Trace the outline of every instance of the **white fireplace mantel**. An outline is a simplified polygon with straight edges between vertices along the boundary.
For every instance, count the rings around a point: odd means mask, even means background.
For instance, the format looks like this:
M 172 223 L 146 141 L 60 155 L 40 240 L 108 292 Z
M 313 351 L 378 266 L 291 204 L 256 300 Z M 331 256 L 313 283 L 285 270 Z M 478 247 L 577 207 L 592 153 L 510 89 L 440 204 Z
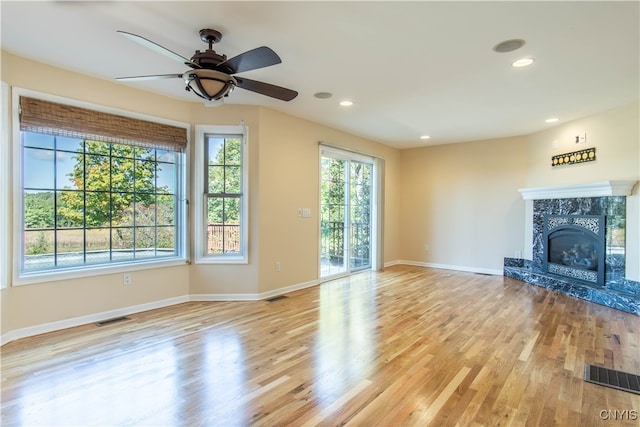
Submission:
M 523 188 L 518 190 L 521 194 L 524 200 L 559 199 L 568 198 L 591 197 L 622 196 L 627 196 L 631 195 L 633 188 L 638 181 L 605 181 L 593 183 L 569 185 L 528 188 Z

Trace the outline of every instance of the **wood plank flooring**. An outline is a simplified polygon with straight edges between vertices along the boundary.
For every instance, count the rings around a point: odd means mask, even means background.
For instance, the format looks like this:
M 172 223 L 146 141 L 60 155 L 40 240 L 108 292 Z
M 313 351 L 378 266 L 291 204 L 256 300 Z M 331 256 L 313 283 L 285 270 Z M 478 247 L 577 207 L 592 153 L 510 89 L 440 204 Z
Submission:
M 10 342 L 1 348 L 2 378 L 1 425 L 6 426 L 61 425 L 308 426 L 342 425 L 355 426 L 510 426 L 639 426 L 640 396 L 583 381 L 585 362 L 633 373 L 640 373 L 640 317 L 570 297 L 508 278 L 409 266 L 394 266 L 379 273 L 367 272 L 288 294 L 288 298 L 270 302 L 192 302 L 132 315 L 131 320 L 103 326 L 88 325 Z

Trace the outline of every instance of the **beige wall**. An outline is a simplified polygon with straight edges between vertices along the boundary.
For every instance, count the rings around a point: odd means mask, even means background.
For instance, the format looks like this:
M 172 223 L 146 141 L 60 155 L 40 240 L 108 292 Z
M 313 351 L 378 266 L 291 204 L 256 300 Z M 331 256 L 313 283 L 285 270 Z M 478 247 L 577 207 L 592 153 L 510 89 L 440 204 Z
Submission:
M 401 238 L 401 260 L 451 268 L 457 268 L 496 273 L 502 270 L 503 258 L 523 249 L 523 236 L 520 230 L 524 213 L 524 204 L 517 190 L 524 185 L 526 177 L 526 160 L 523 155 L 527 141 L 525 137 L 519 137 L 409 149 L 401 152 L 400 204 L 402 213 Z
M 397 150 L 323 126 L 260 107 L 226 105 L 213 108 L 204 107 L 201 102 L 184 102 L 138 90 L 113 82 L 91 78 L 34 62 L 2 52 L 2 80 L 12 86 L 192 124 L 191 144 L 194 144 L 194 124 L 234 126 L 243 122 L 249 129 L 249 211 L 249 263 L 242 265 L 195 264 L 138 271 L 132 272 L 133 286 L 123 287 L 122 273 L 10 287 L 0 291 L 0 334 L 8 336 L 45 325 L 61 324 L 68 319 L 84 319 L 92 315 L 148 305 L 158 302 L 188 299 L 190 295 L 228 298 L 256 297 L 281 288 L 294 287 L 317 281 L 318 275 L 318 141 L 323 140 L 386 158 L 387 162 L 387 187 L 395 186 L 398 157 Z M 397 260 L 397 233 L 399 220 L 393 195 L 386 212 L 385 225 L 389 232 L 385 240 L 387 260 Z M 298 207 L 311 207 L 312 217 L 304 220 L 297 217 Z M 280 272 L 275 273 L 274 262 L 279 261 L 282 267 Z
M 260 107 L 227 105 L 216 107 L 206 107 L 200 102 L 191 104 L 190 120 L 192 124 L 205 125 L 238 126 L 242 121 L 249 128 L 249 138 L 248 142 L 249 150 L 249 226 L 250 234 L 248 264 L 235 265 L 223 264 L 192 264 L 190 270 L 190 290 L 192 294 L 221 296 L 227 294 L 239 294 L 254 295 L 258 293 L 259 257 L 258 244 L 260 232 L 259 224 L 260 212 L 259 198 L 260 190 L 259 178 L 260 128 Z M 195 162 L 203 160 L 191 158 L 191 171 Z M 191 212 L 191 219 L 193 224 L 194 212 Z M 191 194 L 192 199 L 201 195 Z M 193 227 L 189 234 L 193 236 Z M 199 142 L 194 140 L 194 144 Z
M 1 59 L 1 79 L 9 85 L 96 104 L 183 122 L 190 122 L 191 103 L 178 101 L 167 97 L 136 89 L 116 82 L 93 78 L 35 62 L 3 52 Z
M 78 279 L 9 287 L 0 291 L 2 312 L 0 333 L 4 335 L 12 331 L 65 320 L 163 300 L 168 300 L 187 295 L 189 288 L 188 269 L 186 265 L 152 270 L 135 271 L 132 275 L 132 286 L 124 288 L 122 274 L 109 274 Z M 2 52 L 2 80 L 9 85 L 125 110 L 185 122 L 189 122 L 190 104 L 145 92 L 131 89 L 117 83 L 95 79 L 31 61 Z M 9 239 L 13 236 L 2 236 Z
M 527 162 L 526 187 L 533 187 L 615 180 L 638 179 L 640 172 L 640 145 L 639 128 L 640 118 L 637 103 L 587 117 L 540 132 L 528 136 L 528 141 L 526 154 Z M 597 160 L 593 162 L 551 168 L 551 156 L 592 147 L 597 147 Z M 586 134 L 587 138 L 585 143 L 575 144 L 575 135 Z M 553 148 L 553 143 L 557 141 L 557 148 Z
M 398 259 L 398 225 L 400 220 L 395 188 L 399 156 L 397 150 L 314 123 L 296 118 L 268 109 L 262 109 L 260 124 L 260 149 L 259 174 L 260 198 L 259 202 L 260 216 L 260 278 L 259 291 L 264 292 L 287 286 L 318 280 L 319 234 L 319 141 L 346 148 L 385 159 L 387 196 L 385 215 L 385 261 L 390 262 Z M 297 218 L 297 208 L 311 208 L 311 218 Z M 281 272 L 275 272 L 275 262 L 281 262 Z
M 640 117 L 639 104 L 633 104 L 580 119 L 529 136 L 524 155 L 527 160 L 527 171 L 525 187 L 536 187 L 595 182 L 611 180 L 640 180 Z M 639 188 L 637 184 L 631 196 L 627 198 L 627 244 L 626 277 L 631 280 L 640 280 L 640 215 Z M 597 160 L 593 162 L 552 168 L 550 159 L 554 155 L 591 147 L 596 147 Z M 525 225 L 525 236 L 527 248 L 531 249 L 531 225 L 529 220 Z M 575 144 L 575 135 L 586 134 L 587 138 L 584 144 Z M 556 141 L 558 148 L 553 148 Z M 527 203 L 530 211 L 531 203 Z
M 513 257 L 516 251 L 521 251 L 525 258 L 531 259 L 532 233 L 531 202 L 524 203 L 519 192 L 519 188 L 575 184 L 612 180 L 638 180 L 640 176 L 640 144 L 638 103 L 552 127 L 545 131 L 522 137 L 410 149 L 401 151 L 401 259 L 409 262 L 483 270 L 501 270 L 504 256 Z M 627 198 L 627 279 L 638 280 L 640 275 L 640 216 L 637 185 L 632 195 Z M 597 160 L 594 162 L 551 168 L 551 156 L 593 146 L 597 147 Z M 575 144 L 575 136 L 587 133 L 586 144 Z M 430 251 L 425 251 L 424 244 L 430 245 Z
M 528 136 L 410 149 L 401 151 L 318 124 L 261 107 L 226 105 L 214 108 L 159 96 L 112 82 L 79 75 L 2 53 L 2 80 L 11 85 L 143 114 L 194 124 L 237 125 L 242 121 L 249 127 L 250 213 L 249 263 L 244 265 L 189 265 L 132 271 L 133 286 L 124 288 L 121 274 L 109 274 L 78 279 L 9 287 L 0 291 L 0 334 L 9 336 L 14 332 L 71 319 L 199 295 L 239 297 L 263 295 L 318 281 L 318 268 L 319 140 L 385 159 L 384 262 L 391 263 L 402 261 L 478 271 L 499 272 L 502 268 L 502 258 L 527 249 L 527 212 L 518 190 L 523 187 L 555 185 L 613 179 L 639 179 L 639 157 L 638 104 L 603 113 Z M 598 147 L 598 161 L 551 171 L 550 155 L 573 149 L 572 137 L 575 132 L 587 133 L 587 145 Z M 629 201 L 628 244 L 628 278 L 638 280 L 640 212 L 637 188 Z M 297 208 L 311 208 L 311 219 L 297 218 Z M 275 272 L 275 261 L 281 262 L 281 272 Z M 557 139 L 558 149 L 550 148 Z
M 192 294 L 213 296 L 254 297 L 286 288 L 315 283 L 318 279 L 319 233 L 318 219 L 319 207 L 319 141 L 326 141 L 342 147 L 385 158 L 387 171 L 386 186 L 395 185 L 398 168 L 399 150 L 266 108 L 229 106 L 213 108 L 199 106 L 192 109 L 193 122 L 198 124 L 237 125 L 242 119 L 249 128 L 250 187 L 249 216 L 250 228 L 248 264 L 228 265 L 194 264 L 190 269 L 190 288 Z M 397 232 L 399 220 L 396 204 L 392 195 L 385 210 L 385 227 L 388 231 L 385 240 L 385 260 L 390 262 L 397 259 Z M 297 208 L 311 208 L 311 218 L 298 218 Z M 275 262 L 280 262 L 280 272 L 275 269 Z

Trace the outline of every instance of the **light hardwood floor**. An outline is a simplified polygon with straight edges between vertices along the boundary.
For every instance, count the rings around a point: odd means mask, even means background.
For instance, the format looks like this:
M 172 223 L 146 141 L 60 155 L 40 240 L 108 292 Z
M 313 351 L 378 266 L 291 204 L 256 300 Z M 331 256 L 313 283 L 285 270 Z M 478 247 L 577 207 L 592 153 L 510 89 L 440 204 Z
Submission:
M 362 425 L 471 426 L 482 425 L 639 426 L 640 395 L 583 382 L 584 363 L 640 374 L 640 317 L 593 304 L 508 278 L 407 266 L 394 266 L 381 273 L 366 272 L 288 294 L 288 298 L 272 302 L 192 302 L 132 315 L 131 320 L 102 327 L 87 325 L 12 342 L 2 347 L 2 425 L 184 425 L 265 426 Z

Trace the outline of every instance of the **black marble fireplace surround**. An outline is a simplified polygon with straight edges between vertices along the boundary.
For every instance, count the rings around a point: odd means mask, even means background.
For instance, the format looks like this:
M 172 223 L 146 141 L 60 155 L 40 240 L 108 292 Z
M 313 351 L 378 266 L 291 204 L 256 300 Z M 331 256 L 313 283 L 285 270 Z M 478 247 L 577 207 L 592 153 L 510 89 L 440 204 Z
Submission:
M 577 198 L 542 200 L 533 200 L 533 256 L 532 261 L 542 268 L 544 260 L 545 217 L 554 216 L 602 216 L 606 217 L 605 234 L 605 281 L 624 278 L 625 272 L 625 264 L 626 246 L 625 242 L 626 232 L 625 228 L 626 216 L 626 197 L 620 196 L 607 197 Z
M 635 314 L 640 316 L 640 283 L 625 279 L 626 235 L 625 231 L 626 215 L 626 196 L 606 196 L 604 197 L 586 197 L 533 200 L 533 237 L 532 260 L 504 258 L 504 275 L 561 292 L 590 301 Z M 558 269 L 548 272 L 549 258 L 545 247 L 549 234 L 549 218 L 566 218 L 569 222 L 576 218 L 599 218 L 604 227 L 602 238 L 604 242 L 602 257 L 604 264 L 599 280 L 586 280 L 578 274 L 558 274 Z

